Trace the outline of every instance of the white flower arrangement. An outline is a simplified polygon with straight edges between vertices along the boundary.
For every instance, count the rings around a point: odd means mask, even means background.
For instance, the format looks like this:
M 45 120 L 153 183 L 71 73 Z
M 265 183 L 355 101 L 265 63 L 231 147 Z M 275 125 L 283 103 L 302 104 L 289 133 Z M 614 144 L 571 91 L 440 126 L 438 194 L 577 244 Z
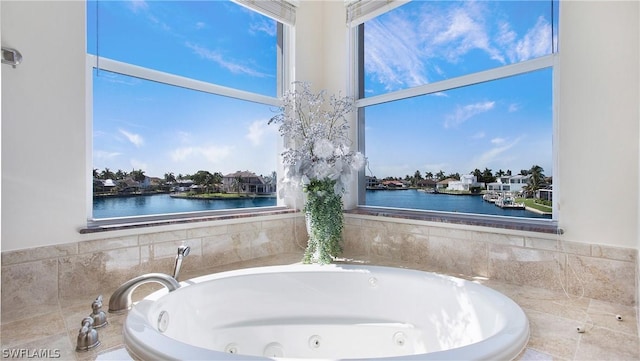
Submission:
M 284 138 L 286 148 L 282 154 L 285 174 L 278 184 L 282 193 L 285 188 L 297 190 L 303 189 L 307 196 L 304 209 L 309 237 L 303 260 L 304 263 L 328 264 L 342 252 L 341 239 L 344 222 L 342 196 L 346 190 L 346 185 L 353 171 L 359 171 L 365 164 L 365 157 L 359 152 L 350 150 L 351 142 L 348 136 L 349 126 L 346 116 L 354 109 L 353 98 L 331 96 L 325 104 L 325 90 L 314 94 L 310 88 L 310 84 L 305 82 L 296 82 L 292 84 L 292 89 L 283 96 L 283 104 L 278 115 L 274 116 L 269 122 L 279 124 L 279 131 Z
M 289 186 L 295 189 L 304 188 L 310 184 L 312 180 L 326 180 L 335 181 L 334 192 L 339 195 L 343 194 L 352 172 L 360 170 L 364 165 L 366 160 L 362 153 L 351 150 L 351 142 L 348 136 L 349 126 L 346 116 L 354 110 L 353 98 L 345 96 L 331 96 L 328 103 L 325 103 L 325 90 L 313 94 L 310 84 L 306 82 L 294 82 L 291 90 L 285 93 L 282 99 L 283 104 L 280 108 L 280 113 L 272 118 L 269 122 L 279 124 L 279 131 L 285 140 L 285 149 L 281 155 L 285 173 L 281 181 L 283 186 Z

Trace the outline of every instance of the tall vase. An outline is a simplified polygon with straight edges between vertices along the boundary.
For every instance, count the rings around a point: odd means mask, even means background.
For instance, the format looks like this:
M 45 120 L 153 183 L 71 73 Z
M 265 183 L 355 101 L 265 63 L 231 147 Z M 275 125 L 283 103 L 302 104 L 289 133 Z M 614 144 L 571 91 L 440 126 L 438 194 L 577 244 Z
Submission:
M 341 242 L 342 238 L 342 232 L 344 220 L 342 210 L 343 206 L 341 196 L 334 192 L 335 181 L 328 179 L 321 180 L 313 180 L 304 188 L 307 195 L 307 200 L 304 208 L 306 220 L 307 230 L 309 237 L 308 243 L 303 260 L 304 263 L 311 263 L 328 264 L 342 252 Z

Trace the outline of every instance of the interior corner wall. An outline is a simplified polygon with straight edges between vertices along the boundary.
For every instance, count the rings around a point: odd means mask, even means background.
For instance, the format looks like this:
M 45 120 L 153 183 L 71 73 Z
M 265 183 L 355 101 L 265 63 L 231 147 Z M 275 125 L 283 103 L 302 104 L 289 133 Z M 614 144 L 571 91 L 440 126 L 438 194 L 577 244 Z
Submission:
M 348 95 L 349 71 L 349 43 L 348 39 L 349 29 L 346 24 L 346 11 L 343 1 L 319 0 L 300 1 L 296 14 L 295 41 L 295 80 L 310 82 L 314 91 L 326 90 L 328 95 Z M 344 208 L 354 208 L 357 203 L 357 177 L 354 173 L 347 193 L 343 196 Z M 356 140 L 356 118 L 354 112 L 351 118 L 351 139 Z
M 1 1 L 1 22 L 2 45 L 19 50 L 24 60 L 15 68 L 2 63 L 2 222 L 1 227 L 2 251 L 73 242 L 79 239 L 78 229 L 86 224 L 87 175 L 85 162 L 86 144 L 85 99 L 85 2 L 79 1 Z
M 638 248 L 640 190 L 639 167 L 639 76 L 639 3 L 620 1 L 560 1 L 559 57 L 556 78 L 556 97 L 558 110 L 559 144 L 555 144 L 559 159 L 559 168 L 556 173 L 561 191 L 556 199 L 559 212 L 559 226 L 565 230 L 565 239 L 580 242 Z
M 313 1 L 301 1 L 296 10 L 295 41 L 295 65 L 294 80 L 299 81 L 303 81 L 311 83 L 313 91 L 318 91 L 324 88 L 324 60 L 322 56 L 323 52 L 325 39 L 324 32 L 320 30 L 323 25 L 323 10 L 324 6 L 323 1 L 311 0 Z

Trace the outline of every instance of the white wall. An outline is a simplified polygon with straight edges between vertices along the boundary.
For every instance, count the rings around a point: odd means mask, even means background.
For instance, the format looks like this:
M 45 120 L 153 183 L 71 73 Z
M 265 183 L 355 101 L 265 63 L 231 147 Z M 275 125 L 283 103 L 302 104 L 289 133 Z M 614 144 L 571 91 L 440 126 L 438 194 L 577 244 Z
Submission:
M 559 196 L 554 198 L 558 201 L 560 226 L 566 230 L 565 238 L 571 240 L 638 248 L 639 164 L 639 72 L 639 2 L 622 1 L 582 2 L 562 1 L 560 9 L 560 52 L 557 84 L 560 139 L 559 150 Z M 620 181 L 625 187 L 613 186 Z
M 2 251 L 81 241 L 78 229 L 85 225 L 88 166 L 85 161 L 86 133 L 84 97 L 85 93 L 84 67 L 85 39 L 84 1 L 34 2 L 1 1 L 2 45 L 20 49 L 25 60 L 16 70 L 2 64 Z M 560 130 L 558 186 L 563 190 L 559 193 L 560 223 L 566 232 L 565 240 L 638 248 L 640 243 L 638 222 L 640 161 L 638 68 L 639 18 L 638 2 L 563 2 L 561 3 L 560 56 L 558 87 Z M 340 2 L 301 1 L 296 34 L 296 77 L 333 92 L 346 89 L 346 66 L 341 65 L 346 56 L 346 30 Z M 624 189 L 611 186 L 612 182 L 621 179 L 631 186 Z
M 85 8 L 83 1 L 55 2 L 1 1 L 2 45 L 15 48 L 23 54 L 23 62 L 14 69 L 4 63 L 1 67 L 2 75 L 2 250 L 29 248 L 35 246 L 73 242 L 80 238 L 77 230 L 86 224 L 86 190 L 85 145 L 86 129 L 84 100 L 85 96 L 84 66 L 85 62 Z

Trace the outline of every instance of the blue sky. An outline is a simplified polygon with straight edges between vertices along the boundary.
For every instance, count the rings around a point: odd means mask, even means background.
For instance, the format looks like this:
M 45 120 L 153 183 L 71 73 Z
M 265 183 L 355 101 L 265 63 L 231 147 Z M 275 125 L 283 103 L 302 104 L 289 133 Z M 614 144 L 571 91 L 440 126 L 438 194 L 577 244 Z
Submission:
M 373 174 L 380 177 L 440 171 L 467 173 L 475 168 L 510 169 L 516 173 L 536 163 L 551 175 L 551 71 L 543 71 L 515 78 L 367 108 L 367 154 Z M 147 175 L 162 177 L 164 173 L 191 174 L 201 169 L 226 173 L 247 169 L 265 175 L 276 169 L 277 128 L 266 124 L 275 111 L 270 107 L 153 83 L 100 70 L 94 77 L 94 168 L 117 170 L 144 169 Z M 89 53 L 217 84 L 272 96 L 276 96 L 276 25 L 274 21 L 231 3 L 220 1 L 138 1 L 88 2 L 87 45 Z M 548 1 L 522 2 L 503 1 L 491 2 L 415 1 L 366 23 L 366 96 L 376 95 L 528 59 L 550 53 L 551 41 L 550 5 Z
M 380 177 L 413 175 L 417 169 L 421 172 L 469 173 L 475 169 L 509 170 L 516 173 L 535 164 L 542 166 L 548 176 L 552 174 L 552 108 L 551 69 L 497 81 L 366 108 L 366 152 L 370 162 L 368 173 Z M 535 58 L 551 53 L 552 38 L 557 36 L 552 31 L 551 4 L 547 1 L 415 1 L 367 22 L 365 26 L 365 94 L 371 96 L 430 83 Z
M 142 168 L 148 176 L 163 177 L 164 173 L 192 174 L 201 169 L 225 174 L 241 170 L 248 170 L 269 176 L 276 168 L 276 155 L 277 128 L 266 124 L 275 111 L 272 107 L 155 83 L 99 70 L 94 74 L 94 109 L 93 150 L 94 168 L 129 171 Z M 232 3 L 217 1 L 172 2 L 168 1 L 101 1 L 88 3 L 87 44 L 89 53 L 195 79 L 272 96 L 276 96 L 276 22 Z

